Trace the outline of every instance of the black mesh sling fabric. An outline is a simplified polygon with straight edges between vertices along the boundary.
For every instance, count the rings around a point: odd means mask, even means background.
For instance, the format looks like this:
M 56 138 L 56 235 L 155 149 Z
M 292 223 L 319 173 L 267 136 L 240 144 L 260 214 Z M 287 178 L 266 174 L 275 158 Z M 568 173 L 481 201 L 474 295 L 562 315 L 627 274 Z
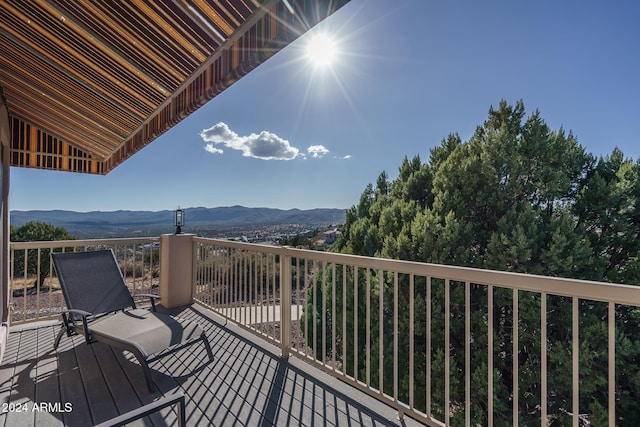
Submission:
M 52 256 L 68 309 L 82 310 L 95 314 L 100 314 L 119 310 L 135 306 L 134 301 L 125 283 L 112 251 L 107 249 L 95 251 L 76 253 L 56 253 Z

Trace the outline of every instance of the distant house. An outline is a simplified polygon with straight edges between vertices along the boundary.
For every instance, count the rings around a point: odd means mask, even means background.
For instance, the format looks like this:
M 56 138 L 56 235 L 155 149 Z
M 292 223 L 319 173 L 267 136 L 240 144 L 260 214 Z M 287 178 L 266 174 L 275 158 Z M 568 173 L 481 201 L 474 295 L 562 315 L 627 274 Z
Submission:
M 340 233 L 340 232 L 337 228 L 335 229 L 329 230 L 324 232 L 325 242 L 326 244 L 330 244 L 334 243 L 337 239 Z

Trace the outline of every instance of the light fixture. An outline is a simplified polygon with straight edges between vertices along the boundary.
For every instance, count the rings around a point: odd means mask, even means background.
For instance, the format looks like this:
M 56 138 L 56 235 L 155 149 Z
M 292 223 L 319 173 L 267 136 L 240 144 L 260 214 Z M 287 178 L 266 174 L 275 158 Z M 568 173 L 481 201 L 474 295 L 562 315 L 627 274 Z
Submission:
M 176 228 L 175 234 L 181 234 L 182 232 L 182 228 L 184 225 L 184 210 L 183 210 L 179 208 L 174 212 L 174 225 Z

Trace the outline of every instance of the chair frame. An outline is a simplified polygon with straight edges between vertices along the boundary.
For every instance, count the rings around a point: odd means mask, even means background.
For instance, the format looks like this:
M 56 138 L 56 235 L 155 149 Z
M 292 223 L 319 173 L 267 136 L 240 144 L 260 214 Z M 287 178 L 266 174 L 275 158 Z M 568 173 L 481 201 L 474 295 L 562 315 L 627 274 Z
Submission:
M 129 342 L 117 341 L 91 330 L 92 321 L 111 315 L 120 310 L 111 311 L 102 313 L 91 313 L 83 310 L 66 308 L 61 314 L 62 318 L 62 326 L 54 341 L 54 349 L 58 348 L 62 337 L 65 333 L 69 337 L 82 334 L 87 345 L 97 342 L 102 342 L 114 347 L 129 351 L 134 355 L 142 367 L 147 385 L 150 392 L 154 392 L 155 388 L 151 376 L 151 372 L 148 364 L 160 358 L 196 343 L 202 341 L 207 353 L 209 361 L 213 361 L 213 354 L 204 329 L 198 338 L 189 340 L 183 343 L 171 346 L 159 352 L 153 358 L 149 355 L 145 356 L 142 351 L 133 341 Z M 155 300 L 161 297 L 153 294 L 138 294 L 134 296 L 129 293 L 131 300 L 131 306 L 120 309 L 124 312 L 130 309 L 137 309 L 134 298 L 139 297 L 148 297 L 151 304 L 151 311 L 159 315 L 171 317 L 167 314 L 157 312 Z M 59 268 L 57 264 L 56 256 L 70 254 L 52 253 L 52 259 L 58 275 L 60 275 Z M 68 307 L 70 304 L 68 295 L 61 279 L 60 281 L 64 296 Z M 120 272 L 122 279 L 122 284 L 126 287 L 124 280 Z M 113 258 L 115 263 L 113 251 L 109 249 Z

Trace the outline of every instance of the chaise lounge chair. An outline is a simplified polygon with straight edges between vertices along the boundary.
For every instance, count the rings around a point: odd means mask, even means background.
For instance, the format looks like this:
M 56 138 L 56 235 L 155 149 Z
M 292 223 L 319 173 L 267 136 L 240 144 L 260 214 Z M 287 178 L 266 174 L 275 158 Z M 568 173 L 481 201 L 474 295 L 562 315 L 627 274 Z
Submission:
M 202 340 L 210 361 L 214 358 L 205 333 L 199 324 L 157 312 L 154 300 L 158 295 L 142 295 L 151 298 L 152 310 L 137 308 L 133 298 L 127 287 L 112 250 L 95 251 L 51 254 L 68 310 L 62 313 L 63 325 L 55 340 L 54 348 L 57 348 L 64 333 L 70 336 L 76 333 L 84 335 L 87 344 L 99 341 L 131 352 L 141 364 L 149 390 L 153 392 L 154 388 L 148 363 L 166 354 L 164 350 L 174 351 Z M 161 352 L 159 356 L 152 358 L 150 356 Z

